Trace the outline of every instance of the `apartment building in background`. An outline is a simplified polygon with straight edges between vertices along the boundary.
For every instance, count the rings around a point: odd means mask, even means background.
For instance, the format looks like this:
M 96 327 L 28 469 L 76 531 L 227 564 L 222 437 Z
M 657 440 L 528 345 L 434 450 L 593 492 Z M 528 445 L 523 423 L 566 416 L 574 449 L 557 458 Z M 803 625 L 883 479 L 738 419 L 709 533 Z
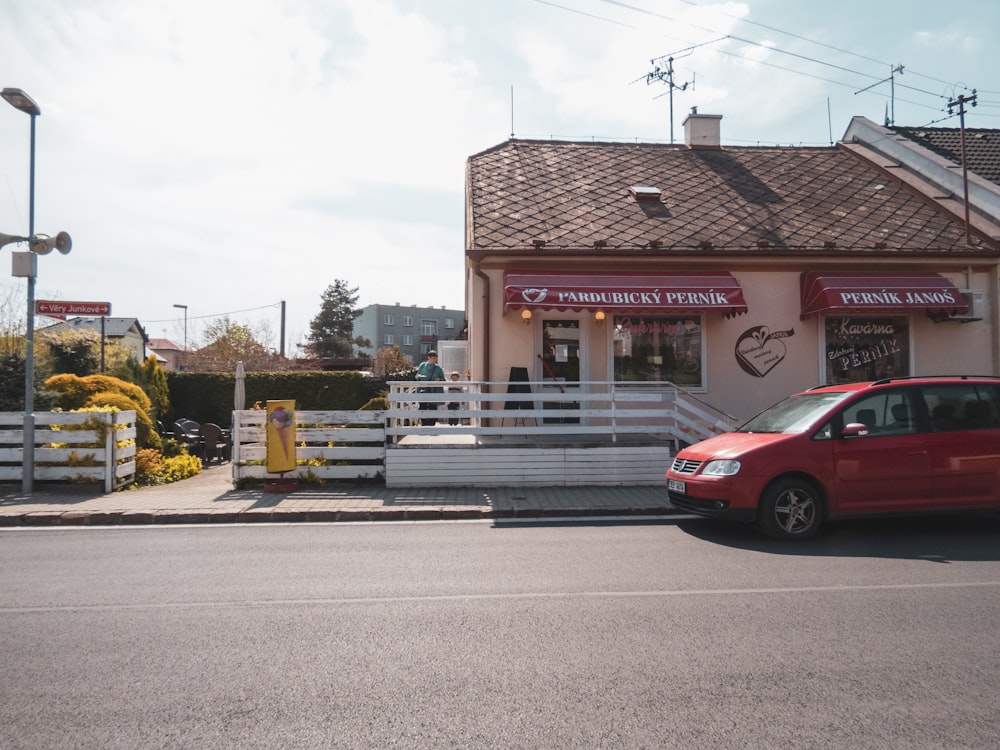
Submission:
M 427 352 L 438 347 L 438 341 L 458 340 L 462 338 L 465 319 L 464 310 L 435 307 L 406 306 L 396 303 L 392 305 L 374 304 L 362 308 L 362 314 L 354 320 L 353 332 L 355 337 L 360 336 L 369 340 L 372 346 L 358 348 L 362 353 L 373 356 L 378 349 L 395 345 L 415 363 L 421 362 Z

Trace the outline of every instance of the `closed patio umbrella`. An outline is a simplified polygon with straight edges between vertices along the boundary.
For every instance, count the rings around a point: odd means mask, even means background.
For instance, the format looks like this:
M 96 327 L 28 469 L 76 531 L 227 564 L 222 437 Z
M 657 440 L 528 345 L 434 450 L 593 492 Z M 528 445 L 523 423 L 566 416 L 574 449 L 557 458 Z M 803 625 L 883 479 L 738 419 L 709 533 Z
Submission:
M 242 361 L 238 361 L 236 366 L 235 377 L 234 400 L 234 410 L 245 410 L 245 369 Z

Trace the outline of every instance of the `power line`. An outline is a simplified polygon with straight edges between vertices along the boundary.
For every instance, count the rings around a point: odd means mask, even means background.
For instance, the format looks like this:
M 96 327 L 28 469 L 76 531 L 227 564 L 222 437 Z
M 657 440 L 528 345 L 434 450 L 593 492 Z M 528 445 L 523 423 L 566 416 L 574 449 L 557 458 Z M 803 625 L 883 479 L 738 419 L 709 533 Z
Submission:
M 772 26 L 720 11 L 720 14 L 734 19 L 739 22 L 765 29 L 828 49 L 882 65 L 892 65 L 873 58 Z M 878 81 L 878 76 L 831 63 L 811 56 L 793 52 L 735 35 L 728 35 L 734 40 L 780 54 L 788 55 L 817 65 L 829 67 L 851 74 Z M 793 68 L 788 68 L 719 49 L 711 49 L 716 53 L 729 55 L 762 65 L 813 78 L 833 84 L 848 87 L 845 83 L 828 79 Z M 600 0 L 604 3 L 671 22 L 678 20 L 674 17 L 618 0 Z M 943 100 L 948 100 L 946 95 L 898 82 L 898 87 L 907 89 Z M 692 23 L 688 23 L 692 28 L 719 35 L 719 30 Z M 948 85 L 954 84 L 907 69 L 911 74 Z M 916 106 L 929 107 L 929 105 L 901 99 L 900 101 Z M 702 7 L 691 0 L 681 0 L 692 7 Z M 615 20 L 592 16 L 596 18 L 620 25 L 625 25 Z M 535 0 L 540 3 L 546 0 Z
M 611 19 L 582 11 L 555 3 L 548 0 L 535 0 L 535 2 L 563 10 L 610 23 L 627 28 L 636 29 L 638 27 Z
M 815 45 L 885 66 L 891 66 L 891 64 L 842 48 L 814 40 L 804 36 L 722 11 L 716 11 L 721 15 L 732 18 L 738 22 L 762 28 Z M 875 79 L 876 76 L 827 63 L 817 59 L 783 50 L 777 47 L 730 35 L 733 39 L 781 53 L 800 57 L 815 63 L 841 69 L 851 73 Z M 600 0 L 603 2 L 630 10 L 670 21 L 676 21 L 675 18 L 616 0 Z M 693 28 L 719 35 L 719 30 L 692 23 L 688 23 Z M 952 83 L 911 71 L 911 75 L 917 75 L 947 85 L 952 85 Z M 933 96 L 948 97 L 913 87 L 904 86 Z M 680 1 L 697 8 L 702 7 L 691 0 Z
M 187 320 L 197 320 L 218 318 L 223 317 L 272 308 L 280 308 L 281 302 L 245 309 L 228 312 L 213 314 L 208 314 L 196 316 L 189 316 Z M 166 319 L 145 321 L 147 324 L 175 322 L 179 316 Z

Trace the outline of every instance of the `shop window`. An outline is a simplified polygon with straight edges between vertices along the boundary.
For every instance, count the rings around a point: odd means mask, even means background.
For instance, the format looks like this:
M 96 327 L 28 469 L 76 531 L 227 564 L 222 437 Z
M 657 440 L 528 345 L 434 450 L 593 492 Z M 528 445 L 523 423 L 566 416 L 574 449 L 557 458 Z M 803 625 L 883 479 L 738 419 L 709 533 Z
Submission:
M 909 318 L 905 317 L 844 317 L 839 316 L 825 318 L 826 384 L 832 384 L 867 381 L 896 376 L 909 376 L 910 370 Z
M 676 317 L 632 316 L 616 316 L 614 322 L 614 379 L 618 382 L 669 382 L 689 387 L 699 387 L 703 386 L 702 329 L 700 316 Z

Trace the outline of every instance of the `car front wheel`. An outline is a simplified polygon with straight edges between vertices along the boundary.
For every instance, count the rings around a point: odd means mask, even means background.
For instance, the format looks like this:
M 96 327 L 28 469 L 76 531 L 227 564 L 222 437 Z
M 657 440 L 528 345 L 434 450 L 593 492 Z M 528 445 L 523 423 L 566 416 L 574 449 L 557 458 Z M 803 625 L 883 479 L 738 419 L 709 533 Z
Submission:
M 762 497 L 758 513 L 758 524 L 762 531 L 772 537 L 789 540 L 803 540 L 815 536 L 824 520 L 824 504 L 821 496 L 816 487 L 807 481 L 799 479 L 784 479 L 774 483 L 767 488 Z

